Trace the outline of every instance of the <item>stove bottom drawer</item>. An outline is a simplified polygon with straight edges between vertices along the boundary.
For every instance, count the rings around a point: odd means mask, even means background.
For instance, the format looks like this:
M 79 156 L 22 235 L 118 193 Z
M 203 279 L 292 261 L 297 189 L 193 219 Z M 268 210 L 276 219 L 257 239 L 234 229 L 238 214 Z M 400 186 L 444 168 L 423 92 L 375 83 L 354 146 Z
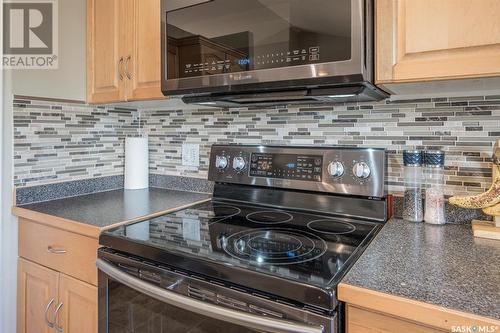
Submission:
M 124 260 L 120 262 L 113 262 L 103 259 L 100 254 L 97 264 L 99 271 L 99 333 L 124 332 L 183 333 L 187 332 L 212 333 L 337 333 L 336 316 L 328 317 L 316 315 L 298 308 L 286 309 L 287 305 L 275 304 L 277 312 L 267 313 L 258 306 L 259 300 L 249 305 L 249 298 L 257 296 L 246 294 L 236 298 L 232 289 L 216 286 L 212 290 L 208 282 L 202 281 L 186 276 L 180 276 L 175 272 L 146 267 L 141 263 L 131 260 Z M 284 314 L 281 318 L 278 313 Z M 154 280 L 149 278 L 155 276 Z

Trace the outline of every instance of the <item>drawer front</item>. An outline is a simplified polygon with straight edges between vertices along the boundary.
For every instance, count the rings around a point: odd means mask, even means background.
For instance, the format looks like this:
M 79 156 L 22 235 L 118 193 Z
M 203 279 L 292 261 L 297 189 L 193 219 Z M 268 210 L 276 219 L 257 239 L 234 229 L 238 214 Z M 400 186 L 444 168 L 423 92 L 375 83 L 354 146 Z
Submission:
M 98 240 L 96 239 L 51 227 L 21 218 L 19 221 L 19 256 L 30 260 L 68 275 L 97 286 L 97 269 L 95 264 L 97 255 L 98 244 Z
M 346 333 L 370 333 L 374 332 L 381 333 L 398 333 L 402 332 L 409 333 L 436 333 L 449 332 L 412 322 L 374 312 L 364 309 L 358 308 L 348 304 L 347 306 L 346 327 Z

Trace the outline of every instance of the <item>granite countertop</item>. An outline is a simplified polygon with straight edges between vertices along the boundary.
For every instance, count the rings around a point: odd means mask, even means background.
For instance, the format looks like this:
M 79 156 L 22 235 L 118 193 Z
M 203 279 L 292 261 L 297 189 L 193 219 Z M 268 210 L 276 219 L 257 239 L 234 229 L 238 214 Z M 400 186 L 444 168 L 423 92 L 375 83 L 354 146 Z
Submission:
M 140 218 L 168 211 L 180 207 L 209 199 L 211 195 L 199 193 L 155 188 L 135 190 L 115 190 L 67 198 L 31 204 L 16 206 L 22 210 L 14 210 L 15 215 L 24 216 L 20 211 L 25 210 L 36 213 L 40 213 L 71 221 L 80 223 L 101 229 L 124 222 L 136 220 Z
M 438 226 L 421 223 L 417 224 L 406 222 L 400 219 L 391 219 L 383 228 L 344 278 L 341 283 L 440 306 L 447 308 L 500 320 L 500 241 L 472 237 L 471 225 L 450 225 Z

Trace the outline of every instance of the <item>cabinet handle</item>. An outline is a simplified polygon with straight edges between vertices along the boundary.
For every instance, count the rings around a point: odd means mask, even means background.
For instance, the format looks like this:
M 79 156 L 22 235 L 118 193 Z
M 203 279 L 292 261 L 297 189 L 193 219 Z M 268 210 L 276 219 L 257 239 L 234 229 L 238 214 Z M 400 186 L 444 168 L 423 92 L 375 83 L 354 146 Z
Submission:
M 124 57 L 122 57 L 124 56 L 120 57 L 118 64 L 118 70 L 119 78 L 122 82 L 123 80 L 123 67 Z
M 48 252 L 55 254 L 63 254 L 67 253 L 67 251 L 63 249 L 56 249 L 53 247 L 49 245 L 47 249 Z
M 54 323 L 49 321 L 47 317 L 48 311 L 53 303 L 54 303 L 54 299 L 52 298 L 48 303 L 45 310 L 44 315 L 45 322 L 46 324 L 49 328 L 53 328 L 54 327 Z
M 63 305 L 63 302 L 61 302 L 57 307 L 54 313 L 53 324 L 57 332 L 62 333 L 64 331 L 63 327 L 62 327 L 57 324 L 57 320 L 58 314 Z
M 129 71 L 128 66 L 130 59 L 131 61 L 131 56 L 129 56 L 131 55 L 127 56 L 125 64 L 125 73 L 128 79 L 131 80 L 132 76 L 130 72 Z

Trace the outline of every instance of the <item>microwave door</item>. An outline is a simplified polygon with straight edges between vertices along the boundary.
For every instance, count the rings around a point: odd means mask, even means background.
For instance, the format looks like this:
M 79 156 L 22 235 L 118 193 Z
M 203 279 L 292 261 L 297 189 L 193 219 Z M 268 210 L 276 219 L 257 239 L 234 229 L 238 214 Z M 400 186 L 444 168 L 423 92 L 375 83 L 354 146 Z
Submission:
M 162 1 L 162 11 L 163 13 L 180 9 L 192 6 L 201 4 L 212 1 L 213 0 L 169 0 L 167 1 Z
M 265 84 L 264 88 L 268 88 L 270 82 L 287 82 L 286 85 L 297 84 L 299 80 L 320 79 L 324 83 L 327 77 L 338 83 L 369 80 L 370 70 L 365 64 L 365 45 L 371 45 L 371 33 L 365 25 L 368 20 L 366 2 L 361 0 L 214 0 L 162 13 L 164 19 L 162 89 L 167 95 L 175 95 L 234 91 L 248 85 Z

